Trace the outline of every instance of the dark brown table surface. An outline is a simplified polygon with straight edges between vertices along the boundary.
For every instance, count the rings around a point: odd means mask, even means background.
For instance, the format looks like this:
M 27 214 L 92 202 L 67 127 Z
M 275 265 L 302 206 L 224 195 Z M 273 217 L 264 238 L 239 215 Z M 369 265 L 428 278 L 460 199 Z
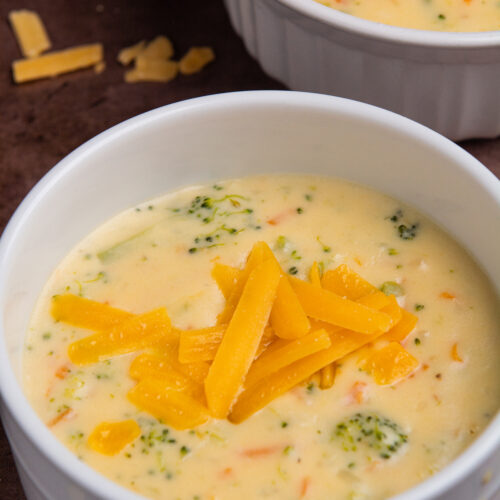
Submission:
M 1 0 L 0 5 L 0 38 L 2 45 L 0 52 L 0 231 L 30 188 L 55 164 L 79 145 L 107 128 L 128 118 L 156 107 L 197 96 L 230 91 L 258 89 L 284 89 L 283 85 L 266 76 L 247 52 L 230 25 L 221 0 L 86 0 L 79 1 L 51 0 Z M 42 16 L 55 50 L 86 43 L 101 42 L 105 48 L 106 70 L 100 75 L 88 70 L 52 79 L 16 86 L 12 82 L 10 70 L 11 61 L 21 56 L 7 21 L 8 11 L 20 8 L 34 9 Z M 192 45 L 211 45 L 217 54 L 216 62 L 197 75 L 179 78 L 167 84 L 148 83 L 131 85 L 123 82 L 124 69 L 114 60 L 119 50 L 142 39 L 149 39 L 163 33 L 173 40 L 178 55 L 182 55 Z M 0 427 L 0 498 L 8 500 L 24 498 L 5 435 Z M 500 177 L 500 139 L 467 141 L 460 144 Z

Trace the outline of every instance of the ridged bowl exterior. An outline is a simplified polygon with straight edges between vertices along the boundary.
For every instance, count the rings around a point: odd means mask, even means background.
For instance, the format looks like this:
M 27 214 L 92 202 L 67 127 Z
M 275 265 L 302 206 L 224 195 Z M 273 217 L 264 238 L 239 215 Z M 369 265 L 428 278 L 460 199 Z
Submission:
M 387 40 L 342 29 L 293 9 L 286 0 L 225 0 L 233 27 L 242 38 L 250 54 L 257 59 L 267 73 L 293 89 L 334 95 L 372 104 L 401 114 L 430 127 L 453 140 L 483 137 L 495 137 L 500 135 L 500 32 L 497 45 L 482 45 L 460 44 L 456 34 L 449 34 L 451 40 L 458 40 L 455 45 L 438 46 L 395 41 L 393 37 Z M 423 41 L 428 33 L 386 26 L 391 33 L 408 32 L 421 33 Z M 313 0 L 301 0 L 305 5 Z M 315 8 L 329 8 L 314 4 Z M 348 15 L 334 12 L 341 17 Z M 469 40 L 477 35 L 471 34 Z

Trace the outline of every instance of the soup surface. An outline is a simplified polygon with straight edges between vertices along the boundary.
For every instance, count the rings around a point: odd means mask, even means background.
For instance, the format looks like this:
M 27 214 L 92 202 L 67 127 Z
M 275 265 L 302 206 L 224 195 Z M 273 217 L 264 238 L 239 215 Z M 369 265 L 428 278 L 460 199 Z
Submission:
M 345 13 L 372 21 L 395 26 L 425 30 L 456 32 L 469 32 L 492 31 L 500 30 L 500 2 L 495 0 L 379 0 L 375 2 L 368 0 L 316 0 L 317 2 Z
M 309 176 L 262 176 L 186 188 L 134 207 L 112 218 L 80 243 L 55 270 L 39 299 L 28 331 L 24 361 L 25 390 L 34 408 L 61 441 L 84 462 L 118 483 L 147 497 L 186 500 L 279 498 L 286 499 L 385 499 L 433 475 L 464 450 L 492 419 L 500 405 L 500 337 L 498 330 L 498 300 L 487 280 L 465 251 L 427 218 L 392 198 L 343 181 Z M 53 296 L 70 293 L 102 302 L 138 314 L 164 305 L 176 329 L 195 329 L 214 325 L 225 301 L 210 273 L 215 261 L 242 268 L 255 241 L 267 241 L 285 271 L 306 281 L 313 261 L 324 271 L 346 264 L 376 286 L 389 287 L 401 306 L 418 317 L 418 324 L 402 344 L 419 361 L 419 368 L 399 383 L 381 386 L 360 365 L 356 354 L 339 360 L 333 387 L 322 391 L 313 376 L 238 425 L 215 418 L 191 430 L 177 430 L 135 407 L 125 396 L 135 383 L 129 376 L 129 366 L 137 352 L 78 367 L 69 362 L 68 345 L 92 333 L 54 320 L 50 313 Z M 100 422 L 133 419 L 140 427 L 141 435 L 113 457 L 100 454 L 89 446 L 88 437 Z M 387 434 L 394 445 L 384 445 Z

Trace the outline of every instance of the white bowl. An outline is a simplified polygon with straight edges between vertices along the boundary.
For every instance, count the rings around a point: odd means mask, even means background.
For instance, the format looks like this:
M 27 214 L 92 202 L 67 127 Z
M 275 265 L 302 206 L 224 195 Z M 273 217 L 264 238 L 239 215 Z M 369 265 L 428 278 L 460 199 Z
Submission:
M 454 140 L 477 137 L 494 137 L 500 134 L 500 31 L 476 33 L 451 33 L 400 28 L 381 24 L 348 15 L 310 0 L 225 0 L 232 24 L 243 39 L 248 50 L 260 63 L 265 71 L 294 90 L 319 92 L 357 100 L 382 107 L 404 115 L 428 126 Z
M 101 134 L 79 148 L 62 161 L 38 183 L 18 209 L 4 232 L 0 245 L 0 384 L 3 420 L 29 500 L 135 499 L 139 497 L 106 479 L 82 463 L 54 438 L 32 409 L 23 394 L 21 383 L 21 361 L 27 324 L 38 295 L 53 269 L 74 245 L 97 226 L 118 212 L 143 200 L 185 185 L 267 172 L 302 172 L 338 176 L 367 185 L 408 202 L 434 218 L 467 248 L 489 274 L 496 287 L 500 289 L 500 235 L 490 229 L 497 227 L 500 213 L 500 184 L 488 170 L 460 148 L 427 128 L 389 112 L 363 104 L 329 96 L 288 92 L 245 92 L 204 97 L 163 107 L 127 121 Z M 488 428 L 458 459 L 437 475 L 409 491 L 398 496 L 398 500 L 436 499 L 469 500 L 490 495 L 499 484 L 500 456 L 500 416 Z M 489 472 L 496 478 L 483 486 L 481 480 Z

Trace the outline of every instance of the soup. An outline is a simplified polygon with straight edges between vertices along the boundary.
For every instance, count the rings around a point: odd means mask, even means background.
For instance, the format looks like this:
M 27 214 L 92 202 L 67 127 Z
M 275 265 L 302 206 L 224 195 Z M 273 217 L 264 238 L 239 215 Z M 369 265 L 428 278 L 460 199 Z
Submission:
M 374 3 L 368 0 L 315 0 L 322 4 L 348 14 L 372 21 L 395 26 L 426 30 L 457 32 L 470 32 L 491 31 L 500 30 L 500 3 L 496 0 L 414 0 L 401 2 L 390 0 L 382 0 Z
M 463 451 L 491 420 L 500 406 L 498 300 L 483 273 L 456 243 L 428 219 L 395 199 L 345 181 L 309 176 L 276 176 L 254 177 L 186 188 L 144 203 L 115 216 L 78 244 L 56 269 L 39 298 L 29 327 L 23 364 L 25 389 L 32 405 L 57 438 L 88 465 L 123 486 L 150 498 L 203 499 L 307 498 L 382 499 L 401 492 L 437 472 Z M 235 310 L 246 299 L 258 305 L 246 311 L 245 328 L 257 317 L 262 317 L 257 344 L 245 347 L 256 360 L 243 373 L 244 387 L 238 387 L 226 410 L 218 398 L 245 354 L 239 344 L 222 357 L 222 345 L 238 328 Z M 279 289 L 269 300 L 263 296 L 286 280 L 298 305 L 287 313 L 293 317 L 304 307 L 307 324 L 303 332 L 279 333 L 278 319 L 265 327 L 269 313 L 259 308 L 265 300 L 278 302 Z M 221 320 L 257 247 L 272 252 L 284 272 L 272 282 L 265 258 L 248 276 L 244 288 L 260 269 L 254 295 L 241 293 L 228 324 Z M 166 338 L 150 337 L 150 344 L 139 343 L 132 349 L 119 349 L 136 319 L 165 324 Z M 309 361 L 354 338 L 357 344 L 318 366 L 319 372 L 300 371 Z M 323 298 L 340 305 L 357 313 L 340 318 L 341 327 L 329 324 L 331 311 L 317 311 Z M 160 408 L 143 390 L 145 382 L 154 396 L 155 384 L 178 384 L 161 395 L 169 400 Z M 386 321 L 386 336 L 410 317 L 402 336 L 382 337 L 372 321 Z M 367 288 L 359 297 L 329 291 L 336 275 L 339 286 Z M 172 373 L 183 372 L 172 383 L 159 360 L 166 353 L 174 354 Z M 394 300 L 399 322 L 377 309 L 379 300 Z M 93 323 L 95 331 L 113 317 L 112 337 L 80 327 Z M 286 373 L 288 387 L 266 398 L 281 373 Z M 348 330 L 364 313 L 371 315 L 364 332 Z M 182 411 L 172 412 L 180 393 L 191 402 Z M 80 303 L 93 308 L 94 314 L 75 318 Z M 158 380 L 141 381 L 140 370 L 150 370 Z M 290 366 L 298 367 L 291 378 Z M 298 329 L 298 320 L 288 327 Z

